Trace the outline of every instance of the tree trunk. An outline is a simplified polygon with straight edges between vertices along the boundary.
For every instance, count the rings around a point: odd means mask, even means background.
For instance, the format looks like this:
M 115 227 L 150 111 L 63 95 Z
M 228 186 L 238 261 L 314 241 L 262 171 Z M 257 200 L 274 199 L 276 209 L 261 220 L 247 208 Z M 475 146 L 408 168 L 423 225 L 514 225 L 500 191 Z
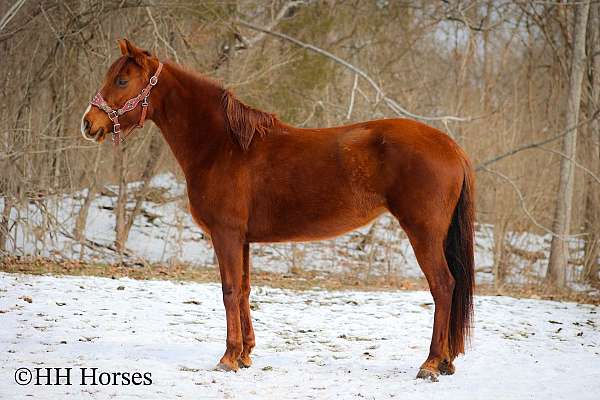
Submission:
M 497 291 L 501 289 L 504 284 L 507 269 L 505 249 L 505 240 L 507 224 L 507 220 L 503 215 L 499 218 L 496 218 L 494 223 L 493 234 L 494 245 L 493 252 L 493 263 L 494 285 L 494 289 Z
M 73 230 L 73 235 L 76 241 L 80 243 L 85 239 L 85 232 L 88 214 L 92 202 L 95 198 L 98 190 L 98 186 L 97 177 L 99 164 L 101 153 L 101 148 L 99 145 L 95 156 L 94 167 L 91 174 L 91 182 L 89 183 L 88 192 L 83 204 L 78 213 L 74 229 Z M 83 245 L 82 247 L 81 246 L 83 252 Z
M 118 192 L 117 202 L 114 210 L 116 222 L 115 227 L 115 246 L 119 254 L 123 254 L 125 248 L 126 236 L 125 237 L 126 229 L 126 216 L 127 194 L 127 181 L 126 177 L 127 167 L 127 153 L 125 147 L 119 146 L 115 153 L 117 157 L 115 161 L 119 171 Z
M 6 251 L 6 240 L 8 239 L 9 235 L 10 214 L 12 209 L 12 201 L 8 194 L 4 197 L 4 201 L 2 215 L 0 219 L 0 254 L 5 253 Z
M 548 269 L 546 277 L 547 283 L 560 288 L 566 286 L 566 271 L 568 263 L 568 243 L 565 237 L 569 235 L 570 228 L 574 183 L 574 164 L 571 160 L 576 154 L 577 129 L 573 129 L 564 136 L 562 152 L 567 156 L 562 158 L 560 168 L 559 187 L 556 202 L 553 230 L 556 235 L 552 237 Z M 569 92 L 567 101 L 565 125 L 567 129 L 577 125 L 581 96 L 581 88 L 585 67 L 585 46 L 587 23 L 590 5 L 589 1 L 576 5 L 573 38 L 573 46 L 569 82 Z
M 116 224 L 116 236 L 115 245 L 121 255 L 125 248 L 125 244 L 127 240 L 135 219 L 139 214 L 141 210 L 143 202 L 146 196 L 151 178 L 153 177 L 164 147 L 161 137 L 157 135 L 153 135 L 149 148 L 148 158 L 141 177 L 142 184 L 137 193 L 134 207 L 129 215 L 127 215 L 126 204 L 127 206 L 127 181 L 126 177 L 127 167 L 127 153 L 124 148 L 118 151 L 117 165 L 119 169 L 119 185 L 117 203 L 115 208 Z
M 163 148 L 164 148 L 162 139 L 159 134 L 153 134 L 149 147 L 149 155 L 141 177 L 142 185 L 137 193 L 135 206 L 128 217 L 123 234 L 123 240 L 126 242 L 130 231 L 136 218 L 139 214 L 142 208 L 143 201 L 144 201 L 148 192 L 150 181 L 154 176 L 158 164 L 162 155 Z
M 584 279 L 597 283 L 600 279 L 600 264 L 598 260 L 600 253 L 600 185 L 587 174 L 586 181 L 588 189 L 586 198 L 585 221 L 585 231 L 590 233 L 585 245 Z M 590 7 L 589 35 L 588 54 L 592 55 L 589 77 L 590 83 L 590 95 L 588 99 L 588 114 L 591 118 L 600 108 L 600 3 L 595 3 Z M 590 162 L 591 170 L 600 173 L 600 122 L 596 117 L 588 126 L 588 132 L 590 145 Z
M 483 79 L 482 98 L 481 103 L 483 107 L 483 112 L 488 113 L 491 108 L 491 101 L 490 97 L 491 93 L 491 82 L 492 60 L 492 56 L 490 50 L 490 30 L 487 29 L 482 32 L 483 48 L 483 62 L 482 71 Z M 488 26 L 491 19 L 491 14 L 493 10 L 493 5 L 492 1 L 488 1 L 486 7 L 486 12 L 483 24 L 484 26 Z

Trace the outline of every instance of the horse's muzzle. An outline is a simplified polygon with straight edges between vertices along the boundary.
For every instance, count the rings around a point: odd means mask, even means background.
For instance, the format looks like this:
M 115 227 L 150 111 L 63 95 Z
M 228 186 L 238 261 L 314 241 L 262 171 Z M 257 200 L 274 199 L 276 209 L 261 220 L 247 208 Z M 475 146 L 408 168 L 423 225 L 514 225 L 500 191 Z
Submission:
M 91 107 L 88 107 L 82 118 L 80 130 L 83 138 L 89 141 L 97 142 L 101 142 L 105 135 L 105 129 L 102 127 L 98 129 L 94 132 L 91 132 L 92 127 L 92 123 L 88 119 L 87 115 Z
M 96 132 L 92 133 L 91 130 L 91 126 L 90 122 L 85 119 L 82 122 L 81 131 L 83 138 L 89 141 L 100 142 L 101 142 L 105 135 L 105 132 L 103 127 L 99 128 Z

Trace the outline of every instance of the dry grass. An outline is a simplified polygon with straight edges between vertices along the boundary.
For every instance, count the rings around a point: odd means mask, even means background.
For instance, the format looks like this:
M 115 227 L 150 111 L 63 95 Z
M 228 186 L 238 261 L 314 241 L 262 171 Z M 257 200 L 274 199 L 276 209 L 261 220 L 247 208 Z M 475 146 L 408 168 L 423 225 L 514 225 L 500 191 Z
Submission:
M 212 266 L 168 265 L 156 265 L 150 266 L 115 264 L 97 264 L 74 261 L 57 261 L 39 258 L 31 259 L 5 258 L 0 263 L 0 271 L 11 273 L 19 273 L 37 275 L 95 276 L 115 279 L 125 277 L 140 280 L 169 280 L 205 283 L 220 283 L 217 267 Z M 384 277 L 374 277 L 367 283 L 350 274 L 336 273 L 328 273 L 298 269 L 294 274 L 285 274 L 261 271 L 253 271 L 252 285 L 266 286 L 296 290 L 349 290 L 372 291 L 417 290 L 428 290 L 426 282 L 421 279 L 398 279 L 390 281 Z M 500 291 L 488 285 L 479 285 L 476 290 L 477 295 L 500 295 L 521 298 L 528 298 L 596 304 L 600 304 L 600 298 L 595 295 L 570 291 L 547 290 L 538 286 L 504 286 Z

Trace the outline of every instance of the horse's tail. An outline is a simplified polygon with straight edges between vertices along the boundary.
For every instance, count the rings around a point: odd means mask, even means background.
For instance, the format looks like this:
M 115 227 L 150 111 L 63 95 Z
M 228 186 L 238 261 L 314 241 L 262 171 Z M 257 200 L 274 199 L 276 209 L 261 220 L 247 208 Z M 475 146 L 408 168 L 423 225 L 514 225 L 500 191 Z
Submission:
M 473 169 L 467 157 L 461 151 L 464 173 L 464 177 L 460 196 L 453 215 L 444 246 L 445 256 L 451 273 L 455 280 L 455 285 L 453 293 L 450 317 L 449 342 L 449 351 L 452 358 L 464 352 L 465 344 L 470 335 L 473 312 L 474 270 L 474 176 Z

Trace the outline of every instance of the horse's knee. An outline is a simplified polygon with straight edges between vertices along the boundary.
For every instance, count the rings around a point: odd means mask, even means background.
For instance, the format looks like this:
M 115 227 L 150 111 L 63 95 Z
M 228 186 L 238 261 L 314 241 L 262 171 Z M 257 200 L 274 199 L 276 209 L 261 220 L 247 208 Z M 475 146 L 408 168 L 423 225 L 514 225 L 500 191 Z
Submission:
M 223 300 L 225 304 L 239 301 L 239 299 L 241 295 L 241 289 L 232 285 L 228 285 L 226 286 L 224 285 L 222 289 L 223 299 Z
M 238 284 L 234 284 L 231 279 L 226 280 L 228 281 L 223 281 L 222 284 L 222 292 L 223 296 L 228 296 L 240 291 L 240 285 Z
M 448 272 L 441 281 L 440 286 L 441 284 L 441 290 L 445 293 L 449 293 L 450 295 L 452 294 L 455 287 L 455 282 L 456 284 L 455 278 Z
M 445 301 L 452 298 L 453 293 L 455 286 L 455 280 L 453 276 L 449 273 L 446 275 L 441 277 L 437 277 L 437 279 L 433 279 L 430 283 L 430 291 L 435 302 L 441 301 Z

